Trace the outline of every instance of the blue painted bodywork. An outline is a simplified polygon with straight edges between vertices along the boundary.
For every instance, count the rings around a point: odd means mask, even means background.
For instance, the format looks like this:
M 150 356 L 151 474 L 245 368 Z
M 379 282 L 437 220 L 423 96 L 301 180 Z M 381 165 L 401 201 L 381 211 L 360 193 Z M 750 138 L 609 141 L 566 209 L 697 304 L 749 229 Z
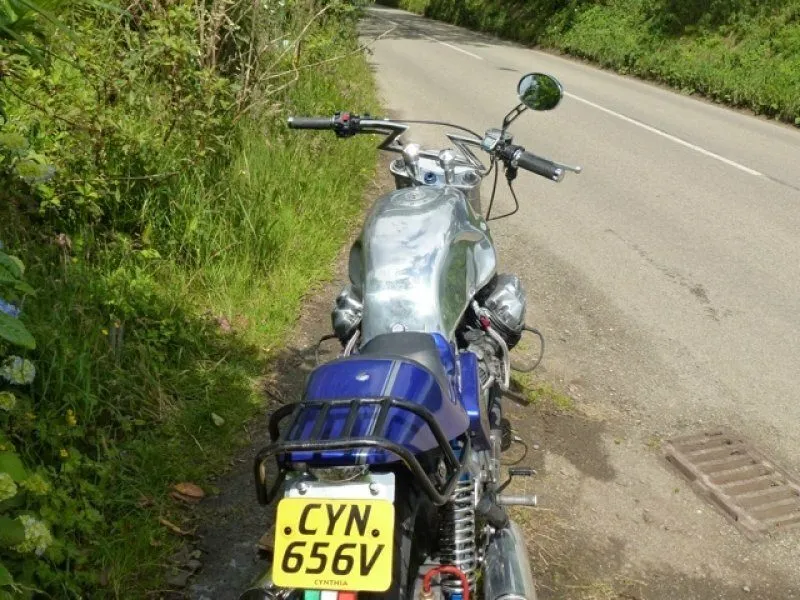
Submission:
M 471 352 L 464 352 L 459 355 L 461 378 L 460 402 L 469 416 L 473 447 L 477 450 L 489 449 L 489 440 L 488 421 L 482 418 L 485 408 L 481 406 L 480 381 L 478 368 L 477 355 Z
M 391 397 L 419 404 L 429 410 L 439 424 L 448 440 L 454 439 L 469 429 L 474 432 L 475 441 L 488 439 L 481 426 L 479 399 L 480 395 L 476 356 L 471 353 L 459 354 L 460 378 L 456 371 L 456 359 L 448 341 L 439 334 L 432 334 L 448 381 L 441 383 L 433 373 L 415 361 L 392 358 L 355 356 L 330 362 L 315 369 L 308 378 L 304 400 L 325 400 Z M 438 447 L 434 436 L 422 419 L 403 409 L 393 407 L 388 414 L 383 437 L 403 446 L 418 454 Z M 304 462 L 319 465 L 335 465 L 361 463 L 379 464 L 398 460 L 396 456 L 383 450 L 328 450 L 320 452 L 293 452 L 287 458 L 289 462 Z M 330 409 L 321 432 L 315 440 L 339 439 L 343 431 L 349 408 L 342 406 Z M 318 410 L 314 409 L 307 409 L 287 436 L 287 441 L 310 440 Z M 365 436 L 371 424 L 378 417 L 379 405 L 364 405 L 360 409 L 352 431 L 352 437 Z

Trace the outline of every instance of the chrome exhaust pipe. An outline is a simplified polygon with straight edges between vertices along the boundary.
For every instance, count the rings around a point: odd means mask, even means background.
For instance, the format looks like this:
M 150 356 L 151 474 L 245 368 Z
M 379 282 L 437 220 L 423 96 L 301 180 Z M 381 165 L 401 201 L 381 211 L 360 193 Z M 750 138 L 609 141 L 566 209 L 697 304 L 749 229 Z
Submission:
M 524 538 L 518 527 L 514 522 L 510 522 L 508 527 L 497 530 L 490 540 L 485 556 L 483 571 L 483 580 L 484 600 L 536 600 L 536 591 Z

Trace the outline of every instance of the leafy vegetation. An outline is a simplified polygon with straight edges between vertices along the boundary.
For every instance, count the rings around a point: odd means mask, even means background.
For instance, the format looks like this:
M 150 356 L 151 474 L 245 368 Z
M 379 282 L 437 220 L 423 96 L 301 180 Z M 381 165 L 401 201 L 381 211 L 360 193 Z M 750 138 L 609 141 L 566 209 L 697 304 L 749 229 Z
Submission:
M 526 43 L 542 45 L 592 60 L 606 67 L 667 83 L 686 92 L 699 94 L 727 104 L 744 107 L 800 126 L 800 0 L 616 0 L 603 2 L 588 0 L 383 0 L 388 4 L 399 6 L 428 16 Z
M 358 7 L 343 0 L 166 0 L 40 2 L 0 0 L 0 313 L 0 598 L 142 597 L 159 584 L 165 559 L 177 543 L 175 533 L 192 527 L 190 515 L 167 496 L 171 485 L 184 480 L 207 484 L 246 436 L 242 425 L 264 405 L 257 388 L 267 360 L 288 330 L 311 283 L 324 277 L 360 209 L 362 189 L 371 176 L 376 153 L 370 139 L 339 143 L 328 136 L 289 134 L 283 124 L 287 113 L 329 114 L 345 107 L 376 110 L 371 78 L 353 30 Z

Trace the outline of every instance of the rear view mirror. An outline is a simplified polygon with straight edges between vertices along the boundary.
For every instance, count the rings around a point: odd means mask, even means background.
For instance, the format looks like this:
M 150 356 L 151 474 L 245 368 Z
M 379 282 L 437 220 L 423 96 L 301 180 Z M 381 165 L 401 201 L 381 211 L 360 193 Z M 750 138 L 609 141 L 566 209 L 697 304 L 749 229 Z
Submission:
M 556 107 L 559 103 L 563 95 L 563 88 L 560 82 L 552 76 L 540 73 L 531 73 L 522 77 L 519 82 L 517 91 L 521 102 L 530 109 L 540 111 L 550 110 Z

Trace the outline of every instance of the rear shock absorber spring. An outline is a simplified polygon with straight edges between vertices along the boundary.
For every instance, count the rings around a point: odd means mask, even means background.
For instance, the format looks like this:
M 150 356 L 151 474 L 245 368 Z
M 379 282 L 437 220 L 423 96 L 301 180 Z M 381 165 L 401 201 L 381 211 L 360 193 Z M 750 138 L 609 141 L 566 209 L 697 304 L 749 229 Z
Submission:
M 476 488 L 472 477 L 465 475 L 457 484 L 445 509 L 447 511 L 442 523 L 440 534 L 441 546 L 441 564 L 451 564 L 459 568 L 466 576 L 470 586 L 470 591 L 474 592 L 477 562 L 476 543 Z M 442 580 L 442 588 L 449 593 L 461 593 L 461 582 L 456 577 L 444 576 Z

